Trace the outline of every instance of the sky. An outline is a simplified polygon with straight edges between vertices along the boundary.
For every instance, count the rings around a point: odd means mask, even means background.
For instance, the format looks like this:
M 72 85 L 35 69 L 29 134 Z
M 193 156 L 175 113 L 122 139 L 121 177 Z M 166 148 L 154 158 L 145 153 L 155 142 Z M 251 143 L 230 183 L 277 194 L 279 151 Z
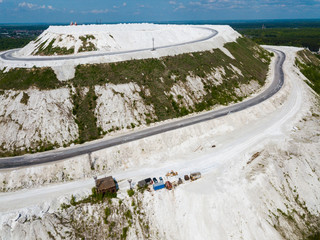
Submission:
M 70 0 L 0 0 L 0 23 L 68 23 L 72 21 L 79 23 L 95 23 L 100 21 L 104 23 L 121 22 L 133 22 L 184 21 L 209 20 L 213 21 L 224 20 L 244 20 L 267 19 L 297 19 L 320 18 L 320 0 L 164 0 Z

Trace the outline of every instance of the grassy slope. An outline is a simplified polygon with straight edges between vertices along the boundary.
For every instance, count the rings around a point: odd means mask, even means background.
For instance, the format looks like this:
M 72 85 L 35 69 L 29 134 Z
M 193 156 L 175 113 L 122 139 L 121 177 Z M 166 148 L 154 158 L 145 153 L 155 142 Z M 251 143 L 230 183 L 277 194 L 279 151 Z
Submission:
M 298 55 L 302 61 L 300 61 L 297 57 L 296 62 L 297 66 L 299 67 L 301 71 L 310 82 L 306 82 L 313 90 L 319 94 L 320 94 L 320 59 L 318 58 L 313 54 L 309 51 L 305 50 L 302 51 L 298 52 Z
M 48 45 L 45 49 L 44 46 L 46 43 L 47 42 L 43 42 L 34 52 L 33 55 L 50 56 L 57 54 L 55 55 L 66 55 L 73 54 L 74 52 L 74 47 L 72 47 L 68 49 L 65 47 L 53 47 L 53 42 L 54 44 L 55 40 L 54 38 Z
M 253 48 L 257 46 L 250 39 L 239 39 L 237 43 L 228 43 L 225 47 L 234 55 L 236 59 L 232 59 L 227 56 L 220 50 L 216 49 L 212 52 L 208 51 L 189 54 L 183 54 L 172 57 L 165 57 L 158 59 L 153 59 L 135 60 L 117 63 L 89 65 L 79 65 L 76 69 L 75 78 L 70 81 L 73 85 L 85 87 L 96 85 L 101 85 L 106 83 L 121 84 L 132 82 L 136 83 L 143 89 L 147 88 L 151 91 L 151 96 L 147 96 L 141 91 L 141 95 L 147 104 L 153 104 L 158 121 L 181 116 L 194 111 L 201 111 L 209 108 L 216 104 L 220 104 L 225 105 L 233 101 L 242 100 L 234 94 L 234 88 L 240 84 L 249 83 L 253 78 L 263 85 L 268 68 L 268 64 L 261 61 L 253 57 Z M 187 75 L 191 73 L 202 78 L 211 73 L 213 68 L 232 64 L 241 70 L 244 76 L 237 75 L 237 77 L 233 78 L 234 73 L 230 70 L 225 68 L 227 76 L 222 85 L 216 86 L 207 84 L 205 87 L 208 93 L 202 102 L 197 103 L 195 109 L 187 108 L 178 103 L 174 103 L 171 97 L 166 95 L 163 92 L 169 92 L 172 87 L 178 80 L 185 81 Z M 269 56 L 264 50 L 260 50 L 259 55 L 269 62 Z M 172 75 L 178 76 L 173 80 Z
M 96 103 L 96 96 L 93 90 L 94 85 L 103 85 L 107 83 L 120 84 L 134 82 L 139 85 L 142 89 L 149 89 L 151 94 L 147 95 L 143 90 L 140 94 L 146 104 L 154 106 L 156 117 L 153 119 L 147 119 L 147 122 L 157 121 L 169 119 L 186 115 L 190 113 L 208 109 L 217 104 L 226 105 L 232 102 L 240 101 L 243 99 L 235 94 L 235 88 L 242 84 L 247 84 L 252 80 L 256 80 L 263 86 L 270 61 L 270 55 L 249 39 L 241 38 L 236 42 L 226 44 L 225 47 L 231 52 L 235 59 L 230 58 L 217 48 L 211 51 L 184 54 L 153 59 L 134 60 L 122 62 L 105 64 L 79 65 L 76 69 L 75 78 L 65 82 L 59 82 L 51 68 L 16 69 L 5 72 L 0 71 L 0 93 L 7 89 L 24 90 L 34 86 L 40 89 L 53 89 L 68 86 L 74 86 L 77 91 L 71 93 L 74 106 L 73 113 L 79 128 L 79 138 L 75 143 L 80 143 L 99 138 L 102 132 L 96 123 L 96 118 L 94 114 L 94 110 Z M 186 81 L 186 75 L 195 75 L 201 77 L 207 93 L 204 97 L 202 101 L 196 103 L 194 108 L 188 106 L 184 106 L 182 102 L 175 102 L 171 96 L 166 94 L 178 80 Z M 211 73 L 213 68 L 224 67 L 226 74 L 224 81 L 221 85 L 216 86 L 206 80 L 206 75 Z M 236 74 L 225 66 L 231 64 L 241 70 L 243 76 Z M 86 94 L 82 94 L 84 88 L 90 89 Z M 254 55 L 260 56 L 258 60 Z M 173 75 L 177 76 L 174 80 Z
M 31 87 L 35 87 L 41 90 L 53 89 L 58 88 L 63 86 L 63 83 L 60 82 L 51 68 L 37 68 L 35 67 L 31 69 L 22 69 L 24 68 L 16 69 L 12 69 L 5 73 L 2 71 L 0 71 L 0 90 L 8 90 L 12 89 L 17 90 L 25 90 Z

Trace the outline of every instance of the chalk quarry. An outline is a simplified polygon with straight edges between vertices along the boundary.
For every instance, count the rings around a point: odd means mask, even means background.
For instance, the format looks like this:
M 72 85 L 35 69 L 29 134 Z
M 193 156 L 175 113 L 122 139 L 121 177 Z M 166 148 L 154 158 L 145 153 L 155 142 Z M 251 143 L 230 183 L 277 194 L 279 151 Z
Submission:
M 84 237 L 88 238 L 115 239 L 125 235 L 127 239 L 242 239 L 303 239 L 319 231 L 320 213 L 319 114 L 319 98 L 305 83 L 306 79 L 295 65 L 296 54 L 299 48 L 272 46 L 286 53 L 286 60 L 284 64 L 285 84 L 279 92 L 259 105 L 217 119 L 95 152 L 63 161 L 24 168 L 0 170 L 0 239 L 59 239 Z M 44 91 L 39 89 L 15 90 L 6 90 L 0 96 L 1 112 L 0 117 L 1 131 L 10 131 L 10 137 L 2 137 L 2 148 L 26 148 L 36 141 L 55 141 L 59 144 L 71 142 L 78 137 L 79 131 L 73 112 L 72 94 L 76 91 L 74 86 Z M 146 128 L 146 118 L 156 118 L 156 107 L 145 103 L 139 92 L 143 91 L 147 96 L 152 92 L 133 82 L 129 83 L 96 85 L 93 89 L 97 96 L 96 105 L 93 111 L 102 131 L 119 128 L 104 137 L 110 137 L 136 130 L 123 125 L 136 124 L 141 129 Z M 77 65 L 93 59 L 94 63 L 118 62 L 134 57 L 138 59 L 209 50 L 216 52 L 217 48 L 231 59 L 235 58 L 225 44 L 236 41 L 241 36 L 228 26 L 210 26 L 220 32 L 217 36 L 206 41 L 154 52 L 149 51 L 129 54 L 63 61 L 70 69 L 52 61 L 26 63 L 2 61 L 0 66 L 7 71 L 16 67 L 51 66 L 62 82 L 72 78 Z M 186 107 L 195 106 L 206 94 L 208 82 L 217 87 L 228 78 L 241 78 L 247 73 L 239 66 L 230 63 L 213 68 L 205 78 L 189 73 L 184 81 L 177 80 L 167 93 L 175 101 Z M 135 193 L 133 197 L 128 196 L 128 179 L 133 179 L 133 186 L 142 178 L 163 176 L 172 169 L 178 171 L 180 177 L 194 171 L 202 171 L 203 178 L 194 182 L 186 182 L 171 191 L 162 190 L 154 192 Z M 73 196 L 78 201 L 87 197 L 94 185 L 93 176 L 101 176 L 113 175 L 119 182 L 120 190 L 116 199 L 99 204 L 82 204 L 63 209 L 61 204 L 69 204 Z M 238 96 L 251 97 L 265 90 L 273 79 L 275 56 L 269 66 L 266 82 L 262 85 L 255 79 L 238 86 L 233 92 Z M 89 30 L 96 40 L 90 39 L 97 51 L 110 51 L 120 49 L 116 43 L 106 50 L 99 46 L 98 33 Z M 49 43 L 66 33 L 62 30 L 50 35 L 52 28 L 42 34 L 43 42 Z M 56 40 L 53 46 L 66 47 L 75 46 L 75 53 L 80 47 L 79 38 L 74 37 L 72 44 Z M 34 52 L 37 43 L 32 43 L 17 54 L 29 57 Z M 109 34 L 109 40 L 118 38 L 116 32 L 133 26 L 122 25 Z M 167 26 L 162 29 L 158 25 L 154 31 L 174 31 L 174 27 Z M 136 28 L 152 31 L 152 25 L 146 24 Z M 201 37 L 204 32 L 199 30 L 192 33 L 195 38 Z M 111 213 L 105 223 L 105 208 L 110 208 Z M 90 89 L 82 86 L 81 94 L 89 93 Z M 256 45 L 256 58 L 263 53 Z M 74 36 L 82 36 L 83 26 Z M 212 109 L 224 107 L 216 104 Z M 183 37 L 184 25 L 179 36 Z M 161 121 L 152 125 L 162 125 Z M 171 74 L 174 81 L 177 75 Z

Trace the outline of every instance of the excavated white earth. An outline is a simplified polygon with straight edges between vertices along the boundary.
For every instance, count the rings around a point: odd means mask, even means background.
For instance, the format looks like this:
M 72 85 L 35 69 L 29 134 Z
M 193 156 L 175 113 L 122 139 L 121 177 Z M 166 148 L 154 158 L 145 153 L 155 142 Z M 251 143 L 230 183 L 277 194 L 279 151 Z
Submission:
M 150 221 L 151 232 L 158 233 L 154 238 L 165 239 L 209 239 L 213 237 L 217 239 L 283 239 L 301 239 L 300 235 L 296 232 L 295 225 L 291 225 L 280 211 L 292 216 L 301 230 L 307 224 L 298 216 L 306 211 L 298 202 L 302 202 L 310 214 L 319 217 L 320 208 L 319 201 L 320 197 L 319 128 L 319 103 L 310 88 L 303 82 L 304 78 L 294 65 L 297 48 L 287 47 L 274 47 L 285 52 L 287 57 L 284 65 L 285 83 L 282 89 L 276 95 L 255 107 L 214 120 L 92 153 L 91 160 L 96 168 L 105 171 L 105 175 L 111 174 L 119 181 L 120 189 L 119 198 L 125 198 L 128 187 L 127 179 L 132 178 L 134 183 L 147 176 L 163 176 L 172 169 L 179 172 L 179 177 L 194 171 L 201 171 L 203 175 L 201 179 L 191 183 L 184 183 L 172 191 L 162 190 L 154 193 L 144 192 L 144 208 Z M 54 211 L 73 194 L 79 199 L 89 193 L 94 184 L 92 178 L 67 183 L 55 184 L 29 189 L 25 186 L 23 191 L 0 193 L 0 239 L 48 238 L 47 231 L 54 224 L 46 214 Z M 91 171 L 88 156 L 83 156 L 53 164 L 13 170 L 1 170 L 1 182 L 6 182 L 7 187 L 19 186 L 19 179 L 30 177 L 30 187 L 38 178 L 43 180 L 54 174 L 65 173 L 70 177 L 89 176 Z M 130 229 L 128 239 L 135 239 L 134 229 Z M 251 156 L 259 151 L 261 155 L 251 161 Z M 281 226 L 279 232 L 274 226 Z M 269 77 L 274 76 L 271 71 Z
M 72 113 L 73 103 L 72 105 L 70 93 L 68 87 L 55 90 L 41 91 L 37 89 L 30 89 L 23 91 L 8 90 L 0 95 L 0 132 L 5 134 L 0 134 L 0 144 L 4 150 L 13 151 L 14 149 L 19 150 L 24 150 L 32 146 L 37 142 L 51 143 L 55 143 L 55 142 L 61 146 L 70 142 L 78 138 L 78 127 L 74 120 Z M 23 95 L 27 96 L 25 102 L 23 99 Z

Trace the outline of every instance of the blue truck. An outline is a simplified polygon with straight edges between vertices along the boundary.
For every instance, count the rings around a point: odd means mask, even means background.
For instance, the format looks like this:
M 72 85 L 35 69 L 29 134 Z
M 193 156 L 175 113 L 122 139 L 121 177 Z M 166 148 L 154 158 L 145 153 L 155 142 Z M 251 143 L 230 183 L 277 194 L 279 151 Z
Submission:
M 156 190 L 161 190 L 159 189 L 165 188 L 165 184 L 163 182 L 160 182 L 153 184 L 153 188 L 156 192 Z

